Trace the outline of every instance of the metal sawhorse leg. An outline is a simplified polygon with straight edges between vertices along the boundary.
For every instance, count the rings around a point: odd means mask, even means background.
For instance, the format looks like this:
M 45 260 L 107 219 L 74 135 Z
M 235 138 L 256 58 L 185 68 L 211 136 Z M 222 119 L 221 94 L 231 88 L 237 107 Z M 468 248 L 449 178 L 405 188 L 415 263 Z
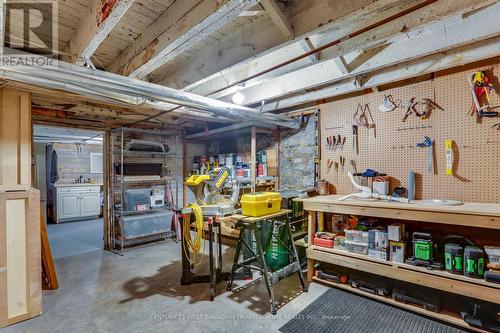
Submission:
M 293 258 L 293 262 L 285 267 L 271 274 L 268 269 L 262 244 L 262 221 L 250 222 L 240 221 L 236 222 L 236 227 L 241 230 L 237 245 L 234 260 L 226 290 L 230 291 L 233 283 L 236 270 L 240 268 L 244 267 L 259 271 L 262 273 L 266 286 L 268 292 L 271 312 L 273 315 L 277 313 L 272 285 L 281 279 L 294 273 L 298 272 L 303 291 L 307 292 L 308 290 L 302 273 L 299 259 L 295 245 L 293 240 L 288 217 L 283 223 L 287 231 L 287 234 L 291 244 L 291 248 L 286 244 L 282 244 L 287 248 L 288 252 Z M 256 253 L 251 245 L 245 241 L 245 232 L 249 232 L 254 235 L 256 244 Z M 249 250 L 252 256 L 239 262 L 240 253 L 244 245 Z M 267 249 L 267 246 L 272 237 L 268 237 L 265 245 Z M 260 268 L 251 264 L 255 262 L 260 263 Z M 272 223 L 271 230 L 273 230 L 275 221 L 273 218 Z

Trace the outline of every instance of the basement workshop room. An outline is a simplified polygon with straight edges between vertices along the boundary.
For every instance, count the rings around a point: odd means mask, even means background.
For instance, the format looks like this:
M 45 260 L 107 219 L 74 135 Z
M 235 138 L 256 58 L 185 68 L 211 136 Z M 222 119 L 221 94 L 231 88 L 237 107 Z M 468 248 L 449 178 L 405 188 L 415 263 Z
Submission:
M 132 332 L 431 333 L 500 332 L 500 0 L 0 0 L 0 291 L 0 333 Z

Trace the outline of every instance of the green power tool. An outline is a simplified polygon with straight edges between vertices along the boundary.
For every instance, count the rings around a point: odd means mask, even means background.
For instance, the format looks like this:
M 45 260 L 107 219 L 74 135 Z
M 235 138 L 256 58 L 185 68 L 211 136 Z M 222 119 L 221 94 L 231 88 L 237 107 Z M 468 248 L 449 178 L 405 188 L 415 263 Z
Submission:
M 444 249 L 444 262 L 446 271 L 447 271 L 453 274 L 464 274 L 464 248 L 467 246 L 471 246 L 475 245 L 472 241 L 468 239 L 458 235 L 447 235 L 444 240 L 445 244 Z
M 438 255 L 438 247 L 430 233 L 422 232 L 414 232 L 412 236 L 412 243 L 413 247 L 412 256 L 406 260 L 406 263 L 416 266 L 422 266 L 426 267 L 430 269 L 441 269 L 443 268 Z
M 478 278 L 482 278 L 484 274 L 484 253 L 482 249 L 478 247 L 474 246 L 467 246 L 464 250 L 464 275 L 471 277 Z
M 445 239 L 447 243 L 445 244 L 444 251 L 444 259 L 446 272 L 447 271 L 454 274 L 463 274 L 470 277 L 482 278 L 484 274 L 484 253 L 482 249 L 476 246 L 474 242 L 461 236 L 453 235 L 448 235 Z

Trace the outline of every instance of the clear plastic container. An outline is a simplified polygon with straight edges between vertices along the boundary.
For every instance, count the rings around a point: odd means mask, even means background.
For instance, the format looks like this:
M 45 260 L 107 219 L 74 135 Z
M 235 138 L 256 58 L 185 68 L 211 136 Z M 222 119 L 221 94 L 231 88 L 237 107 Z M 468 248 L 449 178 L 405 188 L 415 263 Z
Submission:
M 367 231 L 355 230 L 349 229 L 345 229 L 344 232 L 345 232 L 346 240 L 351 242 L 362 243 L 368 245 L 369 239 L 369 232 Z
M 346 240 L 345 243 L 346 250 L 351 253 L 362 254 L 366 255 L 367 253 L 368 255 L 368 244 L 354 242 Z
M 496 269 L 500 269 L 500 247 L 490 246 L 484 246 L 484 249 L 488 257 L 489 262 L 488 267 L 491 268 Z

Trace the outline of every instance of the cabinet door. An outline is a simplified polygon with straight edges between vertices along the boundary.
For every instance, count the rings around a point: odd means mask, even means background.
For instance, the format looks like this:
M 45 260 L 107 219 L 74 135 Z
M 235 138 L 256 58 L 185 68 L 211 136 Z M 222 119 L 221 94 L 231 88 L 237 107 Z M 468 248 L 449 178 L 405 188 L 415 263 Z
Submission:
M 63 219 L 76 218 L 80 216 L 80 198 L 79 194 L 73 193 L 64 194 L 58 195 L 57 210 L 57 215 L 58 219 Z
M 100 194 L 98 193 L 81 193 L 80 196 L 80 216 L 95 216 L 100 215 Z

